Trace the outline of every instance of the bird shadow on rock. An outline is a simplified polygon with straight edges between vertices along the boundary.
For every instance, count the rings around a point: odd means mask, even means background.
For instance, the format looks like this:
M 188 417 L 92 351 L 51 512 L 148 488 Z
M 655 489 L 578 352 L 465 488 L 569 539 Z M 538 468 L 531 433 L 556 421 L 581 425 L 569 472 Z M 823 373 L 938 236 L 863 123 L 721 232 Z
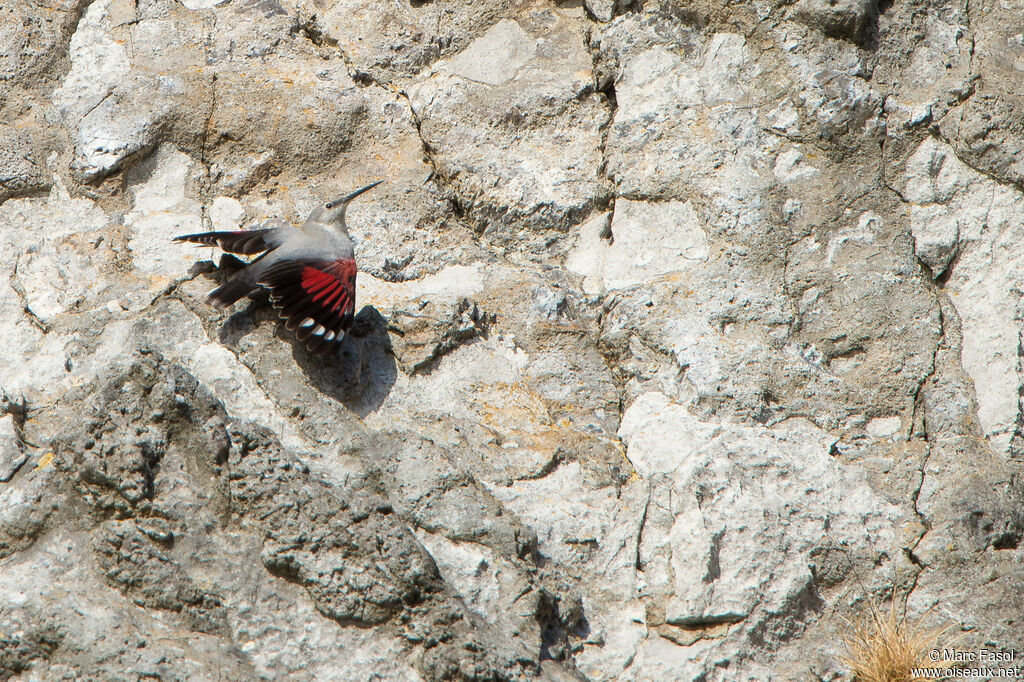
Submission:
M 321 393 L 341 403 L 361 418 L 377 410 L 387 397 L 395 383 L 398 370 L 389 335 L 387 319 L 373 306 L 364 306 L 354 317 L 352 326 L 338 351 L 330 355 L 318 355 L 309 351 L 292 330 L 288 330 L 270 301 L 269 291 L 259 288 L 248 294 L 248 304 L 228 316 L 220 326 L 218 337 L 223 345 L 237 349 L 242 340 L 264 325 L 274 325 L 273 334 L 290 345 L 294 361 L 304 373 L 310 385 Z M 214 269 L 209 262 L 203 274 L 219 284 L 225 281 L 246 263 L 228 255 Z
M 387 329 L 387 319 L 374 306 L 364 306 L 354 317 L 353 324 L 337 352 L 327 356 L 314 354 L 288 330 L 281 324 L 276 333 L 290 343 L 295 362 L 319 391 L 337 400 L 362 418 L 380 408 L 397 380 L 397 366 Z

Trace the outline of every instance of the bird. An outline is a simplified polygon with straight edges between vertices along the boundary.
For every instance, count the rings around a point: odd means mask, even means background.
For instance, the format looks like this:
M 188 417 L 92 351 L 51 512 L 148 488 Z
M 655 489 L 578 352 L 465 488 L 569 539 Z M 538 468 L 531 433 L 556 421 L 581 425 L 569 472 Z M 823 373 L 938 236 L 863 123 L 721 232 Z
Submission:
M 191 243 L 203 246 L 218 246 L 229 254 L 260 255 L 242 270 L 208 294 L 207 299 L 216 308 L 225 309 L 255 289 L 262 287 L 269 290 L 271 303 L 278 308 L 287 328 L 314 353 L 325 355 L 336 352 L 352 323 L 355 309 L 355 290 L 357 270 L 353 242 L 348 233 L 345 219 L 346 209 L 352 200 L 380 184 L 381 180 L 317 206 L 302 225 L 235 231 L 213 231 L 177 236 L 172 241 L 176 243 Z

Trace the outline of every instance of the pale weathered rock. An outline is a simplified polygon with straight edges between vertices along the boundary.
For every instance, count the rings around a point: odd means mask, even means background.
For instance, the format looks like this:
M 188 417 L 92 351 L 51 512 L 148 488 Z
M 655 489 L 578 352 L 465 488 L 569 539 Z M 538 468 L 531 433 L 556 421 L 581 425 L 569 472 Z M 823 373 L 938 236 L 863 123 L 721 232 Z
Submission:
M 134 269 L 141 275 L 152 280 L 151 288 L 157 290 L 164 287 L 173 279 L 184 275 L 195 259 L 194 254 L 182 247 L 170 245 L 170 240 L 177 235 L 203 231 L 200 203 L 192 199 L 188 187 L 199 183 L 197 165 L 187 156 L 172 146 L 162 146 L 145 163 L 135 166 L 129 174 L 130 191 L 133 201 L 133 209 L 125 215 L 124 222 L 132 230 L 129 245 Z
M 510 3 L 493 0 L 474 2 L 466 0 L 444 3 L 429 2 L 394 5 L 384 9 L 375 3 L 364 0 L 347 0 L 333 5 L 322 16 L 322 21 L 306 29 L 314 41 L 322 28 L 324 36 L 346 54 L 359 74 L 383 82 L 402 80 L 417 73 L 441 57 L 459 53 L 476 37 L 496 23 L 503 14 L 513 14 L 527 3 L 519 1 Z
M 905 196 L 910 204 L 910 218 L 919 257 L 939 276 L 956 258 L 952 273 L 945 273 L 946 290 L 959 314 L 963 328 L 962 364 L 975 383 L 978 415 L 984 433 L 998 452 L 1010 452 L 1012 438 L 1019 437 L 1021 408 L 1017 387 L 1021 380 L 1018 356 L 1019 331 L 1016 327 L 1018 304 L 1015 300 L 1024 289 L 1021 272 L 1021 259 L 1015 246 L 1024 236 L 1017 209 L 1022 193 L 995 182 L 962 163 L 948 145 L 927 138 L 910 156 L 903 180 Z
M 644 203 L 621 199 L 616 202 L 610 225 L 598 218 L 581 227 L 581 242 L 567 260 L 567 267 L 585 276 L 584 289 L 589 293 L 600 293 L 658 280 L 674 273 L 689 269 L 706 260 L 709 254 L 706 239 L 691 205 L 679 202 L 668 202 L 649 206 Z
M 847 547 L 856 540 L 860 548 L 892 556 L 903 527 L 916 525 L 914 517 L 878 499 L 871 507 L 875 514 L 866 517 L 859 511 L 845 518 L 843 510 L 849 503 L 871 495 L 864 480 L 856 481 L 836 467 L 827 454 L 832 442 L 827 434 L 801 423 L 786 423 L 769 430 L 698 422 L 658 394 L 645 394 L 625 413 L 621 433 L 628 446 L 627 455 L 640 474 L 652 481 L 651 502 L 639 551 L 649 596 L 665 589 L 666 597 L 651 599 L 652 609 L 661 609 L 666 625 L 706 626 L 747 621 L 756 604 L 770 612 L 779 611 L 783 603 L 794 599 L 812 583 L 809 552 L 824 539 Z M 783 533 L 796 535 L 790 539 L 765 525 L 764 516 L 790 516 L 789 500 L 801 498 L 800 530 L 790 522 Z M 660 485 L 669 485 L 683 506 L 661 520 L 664 504 Z M 774 490 L 742 479 L 748 475 L 780 485 L 795 485 L 794 491 Z M 778 468 L 779 472 L 762 477 L 750 471 L 755 466 Z M 794 467 L 804 472 L 806 479 L 794 479 Z M 720 522 L 711 516 L 721 513 Z M 769 507 L 777 499 L 779 507 Z
M 684 196 L 683 184 L 693 182 L 710 193 L 720 194 L 730 203 L 745 202 L 764 182 L 753 169 L 766 144 L 758 140 L 754 111 L 741 114 L 742 122 L 732 118 L 736 101 L 752 96 L 762 67 L 752 59 L 744 39 L 737 34 L 715 34 L 702 45 L 699 54 L 674 52 L 672 43 L 656 45 L 646 48 L 621 45 L 628 39 L 624 33 L 631 19 L 623 17 L 623 25 L 612 27 L 599 45 L 602 52 L 620 50 L 615 88 L 617 107 L 608 138 L 609 170 L 622 193 L 632 197 L 661 196 Z M 716 163 L 726 149 L 741 155 L 744 162 Z M 697 118 L 709 115 L 706 134 L 698 125 Z M 746 225 L 752 216 L 743 218 Z
M 62 383 L 67 373 L 65 349 L 72 341 L 71 335 L 59 333 L 46 334 L 51 323 L 66 312 L 89 310 L 97 317 L 103 317 L 113 295 L 110 277 L 116 257 L 111 241 L 102 231 L 109 218 L 92 200 L 71 197 L 66 186 L 58 182 L 45 198 L 10 199 L 0 207 L 0 255 L 9 266 L 8 277 L 0 280 L 0 315 L 7 331 L 5 352 L 2 356 L 3 388 L 9 396 L 21 395 L 31 402 L 54 399 L 68 387 Z
M 28 456 L 25 452 L 19 436 L 13 414 L 7 414 L 0 418 L 0 483 L 4 483 L 10 480 L 27 460 Z
M 429 367 L 441 357 L 461 344 L 479 336 L 486 336 L 490 317 L 465 299 L 459 299 L 447 310 L 439 310 L 429 301 L 414 302 L 410 309 L 397 311 L 393 316 L 389 328 L 395 332 L 393 347 L 396 357 L 406 372 L 429 371 Z
M 452 185 L 457 201 L 480 232 L 495 233 L 503 240 L 513 239 L 520 224 L 539 230 L 569 227 L 607 197 L 610 188 L 601 173 L 600 151 L 603 128 L 607 125 L 608 110 L 601 98 L 593 92 L 591 59 L 577 25 L 578 18 L 561 12 L 536 9 L 520 21 L 504 19 L 471 44 L 461 55 L 435 64 L 430 75 L 409 88 L 409 96 L 423 136 L 439 174 Z

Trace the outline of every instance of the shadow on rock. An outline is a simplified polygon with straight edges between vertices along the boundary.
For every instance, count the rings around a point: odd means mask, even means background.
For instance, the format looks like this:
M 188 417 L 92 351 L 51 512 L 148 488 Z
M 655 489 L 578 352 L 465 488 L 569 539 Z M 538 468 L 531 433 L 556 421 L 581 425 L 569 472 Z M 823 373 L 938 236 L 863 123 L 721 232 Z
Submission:
M 282 326 L 278 327 L 278 334 L 289 341 L 296 362 L 319 391 L 341 402 L 358 415 L 364 417 L 379 408 L 390 392 L 396 380 L 397 368 L 387 329 L 387 319 L 373 306 L 364 306 L 355 316 L 352 327 L 337 353 L 330 356 L 322 356 L 311 353 L 293 334 Z
M 268 292 L 263 289 L 256 289 L 239 303 L 245 302 L 245 306 L 231 313 L 220 326 L 218 333 L 218 337 L 221 343 L 234 348 L 238 347 L 242 339 L 253 332 L 261 325 L 267 324 L 272 325 L 281 321 L 275 309 L 271 306 Z

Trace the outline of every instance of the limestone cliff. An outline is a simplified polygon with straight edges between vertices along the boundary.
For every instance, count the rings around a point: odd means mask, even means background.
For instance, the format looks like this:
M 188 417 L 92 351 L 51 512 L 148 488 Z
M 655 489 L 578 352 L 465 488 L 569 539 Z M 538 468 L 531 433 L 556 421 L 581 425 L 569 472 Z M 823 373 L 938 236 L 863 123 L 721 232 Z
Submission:
M 1024 229 L 1024 16 L 1011 3 L 841 0 L 499 2 L 462 0 L 8 0 L 0 10 L 0 446 L 0 680 L 519 680 L 739 680 L 844 679 L 837 657 L 847 618 L 888 599 L 932 627 L 950 626 L 958 648 L 1024 649 L 1022 539 Z M 259 295 L 218 313 L 203 298 L 232 266 L 215 251 L 169 243 L 175 234 L 300 220 L 320 199 L 386 179 L 348 211 L 359 264 L 356 325 L 339 355 L 326 360 L 306 353 Z

